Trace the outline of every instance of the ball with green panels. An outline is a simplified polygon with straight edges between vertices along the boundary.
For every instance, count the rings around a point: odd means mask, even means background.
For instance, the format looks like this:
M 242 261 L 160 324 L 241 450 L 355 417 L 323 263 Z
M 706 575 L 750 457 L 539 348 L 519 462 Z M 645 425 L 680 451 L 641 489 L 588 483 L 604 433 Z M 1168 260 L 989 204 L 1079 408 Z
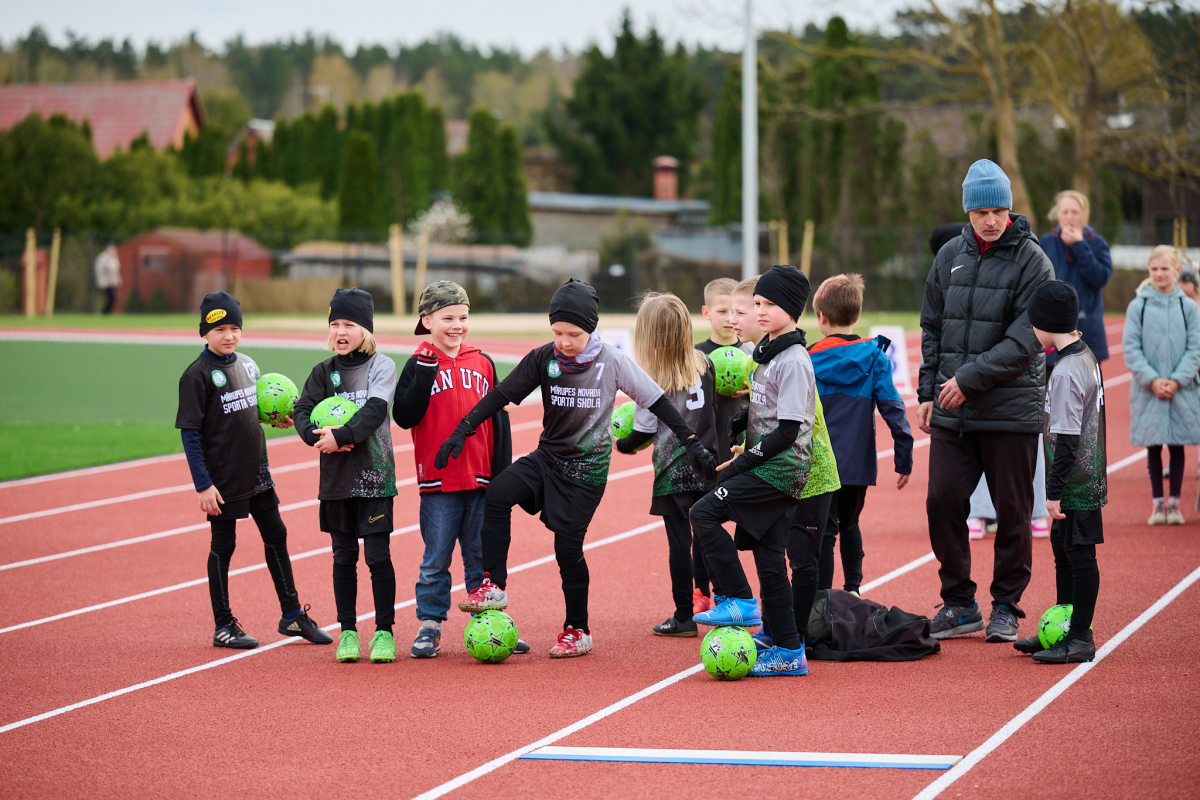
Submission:
M 756 661 L 757 655 L 756 645 L 750 633 L 743 628 L 734 626 L 715 627 L 703 638 L 701 646 L 701 657 L 702 663 L 708 673 L 719 680 L 737 680 L 747 675 Z
M 258 378 L 256 387 L 259 419 L 262 423 L 277 424 L 292 415 L 295 403 L 300 395 L 293 381 L 280 373 L 267 373 Z
M 337 396 L 324 399 L 316 405 L 310 415 L 310 422 L 317 428 L 325 428 L 343 425 L 351 419 L 358 409 L 354 402 Z
M 1049 649 L 1059 642 L 1070 630 L 1071 615 L 1074 607 L 1069 604 L 1060 604 L 1051 607 L 1044 612 L 1038 623 L 1038 638 L 1043 648 Z
M 751 360 L 740 348 L 734 346 L 716 348 L 709 356 L 714 368 L 715 388 L 718 394 L 728 397 L 745 388 L 744 382 L 747 372 L 746 362 Z
M 743 382 L 743 388 L 749 388 L 757 363 L 751 357 L 747 356 L 744 366 L 744 372 L 742 378 Z
M 634 420 L 637 408 L 636 403 L 631 400 L 615 408 L 612 419 L 612 432 L 614 441 L 628 437 L 633 431 Z M 650 445 L 649 441 L 638 447 L 636 451 L 641 451 Z
M 501 663 L 510 656 L 518 643 L 519 635 L 518 628 L 510 616 L 499 610 L 488 610 L 473 616 L 466 626 L 464 633 L 464 644 L 470 656 L 483 663 Z

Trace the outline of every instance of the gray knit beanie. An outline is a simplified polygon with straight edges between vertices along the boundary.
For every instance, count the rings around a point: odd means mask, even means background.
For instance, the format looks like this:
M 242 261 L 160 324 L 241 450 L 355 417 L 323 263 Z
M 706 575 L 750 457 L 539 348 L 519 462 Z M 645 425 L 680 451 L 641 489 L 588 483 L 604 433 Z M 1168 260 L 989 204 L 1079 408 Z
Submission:
M 1010 179 L 998 165 L 988 159 L 981 159 L 972 164 L 963 183 L 963 207 L 966 212 L 977 209 L 994 208 L 1011 209 L 1013 204 Z

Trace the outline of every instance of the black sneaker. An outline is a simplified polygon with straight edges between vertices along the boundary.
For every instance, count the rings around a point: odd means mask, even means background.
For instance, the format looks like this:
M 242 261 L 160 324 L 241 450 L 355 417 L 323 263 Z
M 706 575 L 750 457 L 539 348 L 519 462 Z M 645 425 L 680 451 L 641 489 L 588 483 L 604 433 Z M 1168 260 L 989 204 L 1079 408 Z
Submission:
M 994 607 L 991 613 L 986 629 L 985 641 L 992 643 L 1005 642 L 1015 642 L 1019 634 L 1019 622 L 1017 616 L 1009 606 L 1002 604 Z
M 978 631 L 984 628 L 981 611 L 977 602 L 968 607 L 941 605 L 941 609 L 931 621 L 930 632 L 931 637 L 939 640 Z
M 1095 642 L 1091 640 L 1085 641 L 1076 640 L 1065 637 L 1052 647 L 1033 654 L 1033 660 L 1039 663 L 1054 664 L 1060 664 L 1090 662 L 1094 660 L 1096 653 Z
M 1013 644 L 1014 649 L 1024 654 L 1034 654 L 1043 651 L 1044 649 L 1038 636 L 1033 636 L 1016 640 Z
M 213 638 L 213 646 L 237 649 L 255 649 L 259 644 L 258 640 L 246 634 L 240 627 L 235 619 L 228 624 L 217 629 Z
M 281 617 L 278 626 L 278 633 L 287 636 L 300 636 L 313 644 L 331 644 L 333 640 L 330 634 L 323 630 L 308 614 L 309 605 L 305 605 L 300 616 L 292 619 Z
M 513 654 L 518 655 L 529 653 L 531 649 L 530 645 L 522 639 L 518 639 L 517 645 L 513 650 Z
M 698 636 L 698 627 L 695 621 L 690 619 L 685 622 L 679 622 L 674 615 L 667 620 L 653 627 L 653 632 L 655 635 L 672 637 L 689 638 Z

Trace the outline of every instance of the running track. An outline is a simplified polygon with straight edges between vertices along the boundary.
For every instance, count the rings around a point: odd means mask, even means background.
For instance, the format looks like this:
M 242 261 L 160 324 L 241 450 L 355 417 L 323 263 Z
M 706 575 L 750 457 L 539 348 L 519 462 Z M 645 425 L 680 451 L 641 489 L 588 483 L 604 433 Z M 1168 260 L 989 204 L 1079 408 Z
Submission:
M 550 536 L 535 519 L 515 513 L 512 565 L 529 565 L 511 579 L 512 613 L 535 652 L 494 667 L 474 663 L 460 646 L 464 615 L 452 611 L 437 660 L 338 666 L 331 649 L 283 639 L 274 632 L 278 609 L 254 528 L 245 524 L 230 583 L 235 613 L 264 646 L 241 654 L 208 646 L 211 618 L 204 575 L 207 534 L 180 457 L 170 457 L 58 477 L 0 484 L 0 698 L 0 761 L 5 797 L 272 796 L 531 796 L 709 797 L 724 793 L 839 798 L 1012 797 L 1053 790 L 1092 797 L 1191 797 L 1200 774 L 1194 738 L 1200 702 L 1197 587 L 1200 547 L 1194 519 L 1185 527 L 1148 529 L 1144 462 L 1128 444 L 1128 380 L 1118 351 L 1107 365 L 1110 487 L 1096 633 L 1098 644 L 1120 643 L 1090 669 L 1040 666 L 976 635 L 945 642 L 941 654 L 912 664 L 812 664 L 809 677 L 719 683 L 696 671 L 698 640 L 663 640 L 648 631 L 670 613 L 665 538 L 649 514 L 649 454 L 613 458 L 613 478 L 589 535 L 594 653 L 560 663 L 545 658 L 563 614 Z M 886 455 L 863 516 L 868 597 L 931 616 L 937 597 L 936 563 L 929 562 L 924 505 L 929 449 L 918 447 L 912 485 L 897 492 Z M 891 753 L 947 753 L 971 757 L 949 774 L 924 771 L 542 762 L 512 760 L 536 743 L 587 746 Z M 321 624 L 334 622 L 328 540 L 317 528 L 315 454 L 292 438 L 270 447 L 300 594 Z M 393 553 L 400 584 L 397 638 L 402 654 L 416 629 L 410 601 L 421 552 L 409 438 L 395 429 L 399 483 Z M 1050 543 L 1035 540 L 1033 580 L 1022 604 L 1033 616 L 1054 601 Z M 541 408 L 531 404 L 514 410 L 516 453 L 535 447 Z M 990 580 L 990 538 L 973 544 L 978 584 Z M 364 639 L 372 632 L 369 583 L 362 568 L 359 603 Z M 1189 463 L 1185 509 L 1190 509 L 1197 481 Z M 1156 616 L 1138 618 L 1167 595 Z M 881 455 L 891 444 L 882 425 Z

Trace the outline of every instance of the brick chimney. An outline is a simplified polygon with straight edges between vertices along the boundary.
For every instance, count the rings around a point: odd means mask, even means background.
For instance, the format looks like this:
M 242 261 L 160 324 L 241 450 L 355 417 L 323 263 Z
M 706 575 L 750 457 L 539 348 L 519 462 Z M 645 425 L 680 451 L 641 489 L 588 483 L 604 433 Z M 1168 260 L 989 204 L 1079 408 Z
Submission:
M 663 155 L 654 159 L 654 200 L 678 200 L 678 175 L 679 161 L 675 158 L 668 155 Z

